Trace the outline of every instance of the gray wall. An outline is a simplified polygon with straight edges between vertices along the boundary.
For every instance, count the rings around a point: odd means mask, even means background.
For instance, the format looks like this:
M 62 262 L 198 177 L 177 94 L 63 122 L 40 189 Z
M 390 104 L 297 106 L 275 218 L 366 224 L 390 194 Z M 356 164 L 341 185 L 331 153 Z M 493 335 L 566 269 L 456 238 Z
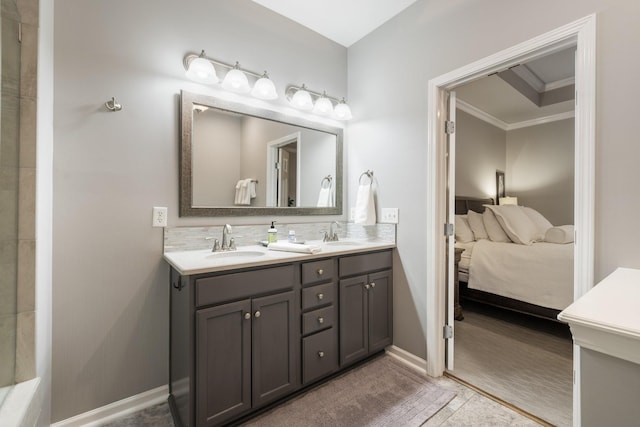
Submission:
M 465 112 L 457 110 L 456 117 L 456 172 L 455 193 L 459 196 L 486 198 L 496 198 L 496 170 L 506 171 L 507 148 L 506 143 L 506 132 Z
M 640 145 L 635 143 L 640 130 L 640 123 L 635 116 L 634 100 L 640 93 L 640 83 L 635 75 L 640 58 L 628 55 L 640 37 L 640 3 L 626 0 L 587 0 L 520 2 L 505 0 L 458 0 L 443 2 L 420 0 L 349 49 L 349 102 L 356 118 L 349 123 L 347 155 L 348 167 L 347 182 L 353 184 L 364 169 L 373 169 L 378 183 L 378 207 L 398 207 L 400 211 L 397 268 L 394 272 L 395 302 L 394 327 L 395 344 L 421 357 L 426 357 L 425 329 L 426 323 L 426 284 L 424 227 L 427 207 L 425 199 L 427 136 L 427 104 L 428 80 L 593 13 L 597 13 L 597 94 L 595 252 L 595 279 L 599 280 L 619 266 L 640 268 L 640 249 L 633 243 L 640 239 L 640 227 L 620 227 L 619 224 L 635 223 L 635 214 L 640 208 L 640 196 L 636 188 L 640 178 L 640 169 L 636 164 L 640 154 Z M 356 187 L 349 185 L 349 205 L 354 203 Z
M 574 224 L 574 210 L 574 118 L 514 130 L 507 132 L 507 151 L 506 186 L 508 194 L 517 196 L 520 205 L 529 206 L 539 211 L 554 225 Z
M 168 267 L 162 260 L 162 229 L 150 227 L 152 206 L 168 206 L 169 225 L 266 224 L 273 218 L 178 218 L 178 117 L 180 89 L 214 95 L 217 89 L 190 82 L 184 76 L 182 61 L 185 53 L 205 49 L 209 56 L 227 62 L 240 61 L 244 68 L 257 71 L 268 70 L 281 96 L 276 105 L 287 106 L 283 94 L 286 84 L 303 84 L 339 96 L 346 95 L 347 63 L 346 49 L 248 0 L 162 0 L 151 2 L 84 0 L 56 0 L 55 5 L 55 120 L 53 234 L 53 395 L 52 422 L 58 421 L 168 383 Z M 107 112 L 103 104 L 114 95 L 124 108 L 118 113 Z

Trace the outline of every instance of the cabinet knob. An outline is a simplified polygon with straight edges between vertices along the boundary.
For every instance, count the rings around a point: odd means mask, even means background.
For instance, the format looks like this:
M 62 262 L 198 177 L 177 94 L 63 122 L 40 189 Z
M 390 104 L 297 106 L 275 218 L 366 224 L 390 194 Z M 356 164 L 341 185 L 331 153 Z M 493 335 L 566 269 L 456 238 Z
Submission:
M 323 300 L 324 296 L 323 293 L 318 293 L 317 296 L 318 300 Z
M 323 269 L 318 269 L 317 272 L 318 275 L 323 275 L 324 273 Z
M 318 317 L 318 322 L 319 324 L 323 324 L 324 322 L 324 318 L 322 317 Z
M 318 357 L 321 358 L 323 358 L 325 354 L 324 353 L 323 351 L 319 351 L 318 353 Z
M 248 312 L 244 314 L 244 319 L 248 320 L 249 319 L 251 318 L 251 314 Z
M 369 285 L 371 285 L 371 288 L 375 288 L 376 285 L 375 282 L 373 282 Z
M 261 312 L 260 311 L 256 311 L 254 315 L 257 319 L 258 318 L 261 316 Z
M 366 284 L 364 285 L 365 289 L 369 290 L 368 289 L 372 286 L 370 284 Z

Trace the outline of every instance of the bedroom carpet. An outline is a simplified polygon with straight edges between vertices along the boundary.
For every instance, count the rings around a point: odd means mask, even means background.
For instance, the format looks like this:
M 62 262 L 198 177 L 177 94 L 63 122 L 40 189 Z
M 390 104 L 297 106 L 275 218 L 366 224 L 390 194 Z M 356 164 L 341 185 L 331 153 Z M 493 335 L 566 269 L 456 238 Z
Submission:
M 555 425 L 564 427 L 572 425 L 572 343 L 568 326 L 467 302 L 463 304 L 464 320 L 455 322 L 455 367 L 451 374 L 499 398 Z
M 352 370 L 254 419 L 242 425 L 256 427 L 269 426 L 420 426 L 453 399 L 456 394 L 419 375 L 387 356 L 382 356 Z

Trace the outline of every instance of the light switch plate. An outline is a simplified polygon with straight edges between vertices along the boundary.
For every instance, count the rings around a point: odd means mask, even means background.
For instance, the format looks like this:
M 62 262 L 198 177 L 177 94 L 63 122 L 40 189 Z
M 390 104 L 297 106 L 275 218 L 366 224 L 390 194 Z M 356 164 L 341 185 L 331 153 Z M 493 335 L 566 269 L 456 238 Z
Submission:
M 399 212 L 398 208 L 382 208 L 380 222 L 383 223 L 389 223 L 398 224 L 399 220 Z
M 153 211 L 152 224 L 153 227 L 167 227 L 167 219 L 168 213 L 167 215 L 168 207 L 153 207 Z

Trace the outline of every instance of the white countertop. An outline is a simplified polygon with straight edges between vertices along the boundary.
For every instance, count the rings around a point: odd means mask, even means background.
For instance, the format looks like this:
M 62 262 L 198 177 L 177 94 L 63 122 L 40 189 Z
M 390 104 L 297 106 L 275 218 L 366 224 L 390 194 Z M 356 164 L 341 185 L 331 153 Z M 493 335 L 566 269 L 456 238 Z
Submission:
M 320 246 L 322 251 L 312 254 L 269 250 L 268 248 L 258 245 L 238 247 L 237 252 L 260 252 L 260 255 L 243 257 L 243 256 L 234 257 L 216 256 L 210 249 L 168 252 L 163 253 L 164 259 L 182 275 L 189 275 L 230 270 L 249 267 L 273 265 L 288 262 L 324 258 L 334 256 L 394 248 L 396 244 L 364 241 L 339 241 L 343 243 L 336 243 L 317 241 L 311 241 L 306 244 Z
M 618 268 L 583 296 L 576 301 L 559 314 L 558 318 L 563 321 L 568 322 L 571 328 L 575 343 L 584 347 L 640 364 L 640 270 L 624 268 Z

